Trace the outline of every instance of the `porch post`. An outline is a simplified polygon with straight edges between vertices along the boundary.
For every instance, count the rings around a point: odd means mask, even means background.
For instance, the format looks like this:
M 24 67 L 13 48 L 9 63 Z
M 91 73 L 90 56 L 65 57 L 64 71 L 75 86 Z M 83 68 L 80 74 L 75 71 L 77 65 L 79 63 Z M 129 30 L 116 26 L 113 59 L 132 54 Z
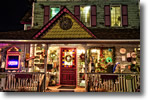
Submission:
M 87 50 L 88 48 L 85 44 L 85 89 L 87 93 L 88 83 L 87 74 L 88 68 L 87 55 Z
M 45 51 L 44 64 L 44 70 L 45 74 L 44 79 L 44 93 L 46 90 L 46 80 L 47 68 L 47 58 L 48 48 L 48 44 L 45 44 Z

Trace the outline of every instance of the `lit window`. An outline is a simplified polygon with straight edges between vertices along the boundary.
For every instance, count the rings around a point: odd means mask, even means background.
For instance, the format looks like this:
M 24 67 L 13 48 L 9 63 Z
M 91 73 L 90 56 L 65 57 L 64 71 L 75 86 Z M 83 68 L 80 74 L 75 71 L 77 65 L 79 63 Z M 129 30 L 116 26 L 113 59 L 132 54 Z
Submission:
M 111 26 L 116 27 L 122 26 L 121 25 L 121 7 L 119 6 L 112 6 L 111 9 Z
M 81 20 L 83 23 L 84 24 L 88 27 L 90 26 L 90 16 L 91 18 L 90 11 L 91 7 L 89 6 L 81 6 L 80 8 L 80 12 Z
M 50 8 L 50 19 L 52 19 L 60 10 L 60 8 Z

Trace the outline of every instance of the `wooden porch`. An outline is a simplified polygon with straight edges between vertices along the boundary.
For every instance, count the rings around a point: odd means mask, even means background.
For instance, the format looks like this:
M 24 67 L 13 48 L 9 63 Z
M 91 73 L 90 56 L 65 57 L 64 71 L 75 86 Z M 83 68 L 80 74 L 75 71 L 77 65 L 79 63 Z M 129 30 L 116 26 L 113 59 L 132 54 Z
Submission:
M 77 85 L 75 89 L 60 89 L 58 88 L 62 85 L 54 86 L 48 86 L 45 84 L 46 82 L 45 74 L 43 73 L 0 73 L 1 85 L 0 84 L 1 91 L 8 92 L 140 92 L 140 76 L 138 73 L 118 74 L 100 73 L 87 73 L 86 76 L 86 82 L 85 89 L 83 86 L 83 88 L 78 86 Z

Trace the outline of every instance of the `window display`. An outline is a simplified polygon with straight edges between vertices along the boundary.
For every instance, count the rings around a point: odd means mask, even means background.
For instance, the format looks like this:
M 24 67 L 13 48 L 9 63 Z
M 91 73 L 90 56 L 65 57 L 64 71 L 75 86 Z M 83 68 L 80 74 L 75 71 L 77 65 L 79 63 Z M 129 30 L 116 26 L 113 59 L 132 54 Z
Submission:
M 93 48 L 88 51 L 89 55 L 88 53 L 89 57 L 88 55 L 89 59 L 89 72 L 92 72 L 92 70 L 95 70 L 95 72 L 107 72 L 107 67 L 109 63 L 114 63 L 113 57 L 114 55 L 114 49 L 112 48 Z M 94 67 L 96 68 L 93 68 Z
M 34 62 L 35 68 L 34 66 L 34 71 L 35 71 L 39 72 L 37 71 L 44 72 L 44 59 L 45 53 L 44 44 L 36 44 L 35 47 L 35 52 L 34 53 L 35 57 Z
M 54 86 L 54 85 L 58 84 L 59 80 L 59 76 L 58 78 L 59 72 L 59 47 L 49 47 L 48 50 L 47 62 L 48 60 L 47 64 L 48 62 L 47 67 L 47 73 L 49 76 L 47 78 L 49 81 L 48 85 L 50 86 Z

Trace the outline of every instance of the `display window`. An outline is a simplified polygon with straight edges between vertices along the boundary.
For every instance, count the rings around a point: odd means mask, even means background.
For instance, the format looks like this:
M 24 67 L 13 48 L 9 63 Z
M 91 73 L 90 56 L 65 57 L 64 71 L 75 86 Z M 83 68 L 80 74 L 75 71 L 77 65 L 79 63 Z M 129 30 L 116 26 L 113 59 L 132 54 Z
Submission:
M 34 61 L 34 71 L 37 72 L 44 72 L 44 63 L 45 49 L 45 44 L 35 44 L 34 55 L 35 56 Z
M 95 72 L 106 72 L 107 70 L 107 65 L 110 63 L 114 63 L 114 49 L 112 48 L 93 48 L 88 50 L 88 53 L 89 57 L 88 55 L 89 68 L 89 72 L 92 72 L 92 70 Z

